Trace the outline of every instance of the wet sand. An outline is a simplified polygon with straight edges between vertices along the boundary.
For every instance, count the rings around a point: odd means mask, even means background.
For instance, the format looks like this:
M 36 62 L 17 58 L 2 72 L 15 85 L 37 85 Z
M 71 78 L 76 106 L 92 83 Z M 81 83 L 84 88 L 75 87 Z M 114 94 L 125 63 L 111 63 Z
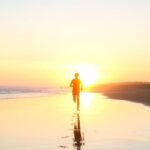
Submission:
M 132 150 L 134 149 L 139 150 L 143 149 L 148 150 L 150 149 L 150 108 L 146 106 L 135 103 L 131 103 L 126 101 L 113 101 L 97 93 L 83 93 L 81 97 L 81 108 L 80 112 L 76 112 L 76 108 L 71 96 L 71 94 L 61 95 L 55 95 L 47 97 L 31 98 L 4 100 L 0 100 L 0 149 L 5 150 L 59 150 L 63 149 L 70 150 L 97 150 L 101 149 L 106 150 Z

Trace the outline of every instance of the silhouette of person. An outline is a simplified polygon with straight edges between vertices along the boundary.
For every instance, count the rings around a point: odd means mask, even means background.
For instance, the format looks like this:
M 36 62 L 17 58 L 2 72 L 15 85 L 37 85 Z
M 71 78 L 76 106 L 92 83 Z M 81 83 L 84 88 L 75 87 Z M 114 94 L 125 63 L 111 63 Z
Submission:
M 70 84 L 70 87 L 72 87 L 72 93 L 74 102 L 77 102 L 77 110 L 79 110 L 80 104 L 80 91 L 84 90 L 83 89 L 83 86 L 82 81 L 77 77 L 79 77 L 79 73 L 76 73 L 74 74 L 75 78 L 73 79 L 72 80 Z
M 84 145 L 84 133 L 83 135 L 81 134 L 80 119 L 80 115 L 78 112 L 76 115 L 76 122 L 74 124 L 74 144 L 73 144 L 75 148 L 76 146 L 77 150 L 81 150 L 81 146 Z

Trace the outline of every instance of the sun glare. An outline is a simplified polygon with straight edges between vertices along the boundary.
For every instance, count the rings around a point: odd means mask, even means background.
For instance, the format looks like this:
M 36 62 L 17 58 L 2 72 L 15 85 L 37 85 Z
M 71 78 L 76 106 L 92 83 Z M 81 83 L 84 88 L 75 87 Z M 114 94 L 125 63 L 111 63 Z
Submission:
M 85 86 L 89 86 L 95 83 L 96 83 L 96 81 L 100 79 L 100 75 L 97 69 L 94 65 L 79 65 L 75 67 L 75 72 L 78 72 L 80 76 L 79 76 L 82 81 L 84 85 Z
M 84 92 L 84 93 L 81 94 L 81 106 L 87 109 L 91 107 L 92 103 L 92 101 L 94 98 L 94 94 Z

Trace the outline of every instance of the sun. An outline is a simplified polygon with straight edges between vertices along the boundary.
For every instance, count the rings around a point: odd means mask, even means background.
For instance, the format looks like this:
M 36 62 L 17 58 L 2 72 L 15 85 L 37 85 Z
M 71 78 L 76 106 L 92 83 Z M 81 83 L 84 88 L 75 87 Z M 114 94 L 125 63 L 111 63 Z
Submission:
M 100 78 L 100 73 L 99 73 L 97 68 L 95 67 L 97 66 L 85 64 L 81 64 L 76 66 L 75 67 L 74 71 L 79 73 L 79 77 L 82 81 L 84 86 L 89 86 L 97 82 Z

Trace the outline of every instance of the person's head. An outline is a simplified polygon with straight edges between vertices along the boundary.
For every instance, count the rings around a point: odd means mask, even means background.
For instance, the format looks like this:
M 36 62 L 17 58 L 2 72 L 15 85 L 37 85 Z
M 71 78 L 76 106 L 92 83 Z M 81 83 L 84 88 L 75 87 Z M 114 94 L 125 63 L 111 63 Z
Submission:
M 79 77 L 79 73 L 75 73 L 74 75 L 76 79 L 77 78 Z

